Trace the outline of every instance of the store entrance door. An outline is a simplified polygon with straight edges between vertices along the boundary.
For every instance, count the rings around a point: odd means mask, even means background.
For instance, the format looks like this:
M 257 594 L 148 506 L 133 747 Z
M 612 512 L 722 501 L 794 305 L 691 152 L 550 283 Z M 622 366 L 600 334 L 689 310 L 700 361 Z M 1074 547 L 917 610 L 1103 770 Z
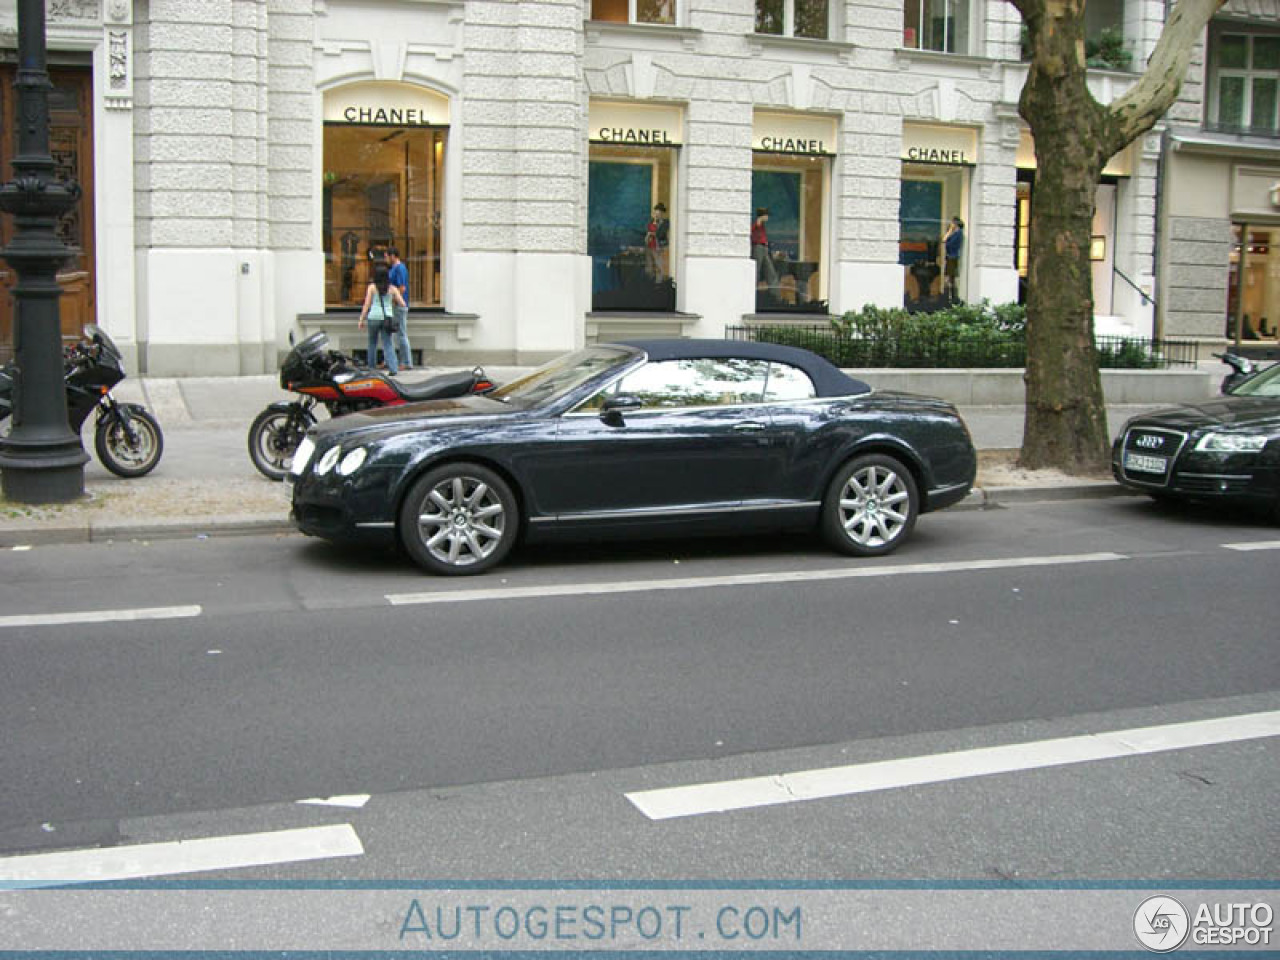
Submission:
M 92 72 L 90 68 L 50 68 L 49 73 L 53 88 L 49 91 L 50 153 L 54 161 L 55 178 L 75 180 L 83 194 L 58 224 L 58 234 L 72 254 L 57 276 L 63 292 L 59 302 L 62 337 L 68 342 L 77 339 L 84 324 L 95 322 L 95 300 L 93 202 L 94 187 L 92 109 Z M 11 64 L 0 65 L 0 141 L 0 177 L 5 183 L 13 179 L 12 159 L 18 148 L 17 93 L 13 87 L 16 70 Z M 17 278 L 9 264 L 0 259 L 0 362 L 7 362 L 13 355 L 14 308 L 12 290 Z M 13 241 L 13 217 L 0 216 L 0 246 Z

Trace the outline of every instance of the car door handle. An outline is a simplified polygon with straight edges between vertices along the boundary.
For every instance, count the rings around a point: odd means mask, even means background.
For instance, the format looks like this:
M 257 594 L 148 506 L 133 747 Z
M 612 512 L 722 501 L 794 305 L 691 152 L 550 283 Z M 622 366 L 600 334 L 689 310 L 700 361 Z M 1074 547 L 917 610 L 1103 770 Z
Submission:
M 752 433 L 765 431 L 766 427 L 764 423 L 757 421 L 746 421 L 735 424 L 732 428 L 734 432 Z

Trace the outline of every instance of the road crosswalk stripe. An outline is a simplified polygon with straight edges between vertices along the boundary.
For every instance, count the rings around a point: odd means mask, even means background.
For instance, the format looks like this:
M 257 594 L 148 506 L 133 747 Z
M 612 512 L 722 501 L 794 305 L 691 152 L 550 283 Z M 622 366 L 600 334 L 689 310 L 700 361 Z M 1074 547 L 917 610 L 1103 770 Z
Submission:
M 6 616 L 0 617 L 0 627 L 22 627 L 162 619 L 190 618 L 200 616 L 202 612 L 201 605 L 185 605 L 164 607 L 66 612 Z
M 631 803 L 652 821 L 835 797 L 1093 761 L 1122 758 L 1280 735 L 1280 711 L 1273 711 L 921 756 L 725 781 L 625 793 Z
M 361 855 L 365 852 L 359 838 L 349 823 L 278 831 L 94 849 L 64 851 L 0 858 L 0 889 L 45 887 L 143 878 Z
M 462 590 L 439 590 L 385 595 L 391 605 L 431 604 L 561 597 L 738 586 L 769 585 L 918 574 L 948 573 L 1089 563 L 1127 559 L 1125 555 L 1108 552 L 1086 554 L 1007 558 L 911 564 L 880 564 L 811 570 L 790 570 L 734 575 L 586 583 L 552 584 L 524 587 L 505 586 L 493 588 Z

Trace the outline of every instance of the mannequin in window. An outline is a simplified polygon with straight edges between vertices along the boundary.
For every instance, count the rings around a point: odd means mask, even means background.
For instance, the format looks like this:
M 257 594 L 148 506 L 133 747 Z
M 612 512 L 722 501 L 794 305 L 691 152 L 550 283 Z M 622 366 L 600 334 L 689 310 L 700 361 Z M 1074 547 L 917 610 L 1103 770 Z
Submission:
M 945 264 L 944 268 L 943 293 L 949 300 L 954 301 L 958 299 L 959 260 L 962 253 L 964 240 L 964 222 L 957 216 L 952 218 L 943 237 L 944 255 Z
M 340 243 L 342 258 L 342 287 L 341 298 L 344 302 L 350 299 L 354 278 L 354 272 L 357 260 L 360 236 L 353 231 L 349 230 L 340 237 Z
M 666 261 L 669 239 L 669 222 L 666 217 L 667 209 L 663 203 L 659 203 L 654 206 L 652 216 L 646 227 L 645 246 L 646 272 L 654 282 L 660 283 L 666 279 Z
M 770 293 L 776 294 L 779 287 L 779 278 L 771 254 L 766 224 L 769 218 L 769 208 L 761 207 L 756 209 L 756 214 L 751 231 L 751 255 L 757 266 L 757 284 L 763 279 Z

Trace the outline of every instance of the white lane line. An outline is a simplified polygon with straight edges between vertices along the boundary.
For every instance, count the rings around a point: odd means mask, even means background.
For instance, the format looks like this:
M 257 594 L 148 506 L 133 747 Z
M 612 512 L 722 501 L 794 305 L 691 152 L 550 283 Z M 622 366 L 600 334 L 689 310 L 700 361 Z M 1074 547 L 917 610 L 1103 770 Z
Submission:
M 365 849 L 349 823 L 280 831 L 138 845 L 26 855 L 0 859 L 0 889 L 38 887 L 132 879 L 362 855 Z
M 315 797 L 298 800 L 296 804 L 306 805 L 353 808 L 357 809 L 365 806 L 371 797 L 367 794 L 353 794 L 349 795 L 338 795 L 325 798 Z
M 199 605 L 70 612 L 7 616 L 0 617 L 0 628 L 11 627 L 44 626 L 83 623 L 98 623 L 114 621 L 132 621 L 197 617 L 201 615 L 203 608 Z
M 799 771 L 767 776 L 633 792 L 624 795 L 649 819 L 659 820 L 834 797 L 1079 763 L 1120 758 L 1280 735 L 1280 711 L 1267 712 L 921 756 L 861 764 Z
M 1273 550 L 1280 549 L 1280 540 L 1274 540 L 1270 541 L 1245 542 L 1222 544 L 1225 549 L 1240 551 L 1254 551 Z
M 1089 563 L 1128 559 L 1125 555 L 1107 552 L 1086 554 L 1012 558 L 898 565 L 880 565 L 799 571 L 791 570 L 750 574 L 637 581 L 626 581 L 492 588 L 450 591 L 445 590 L 385 595 L 391 605 L 429 604 L 516 599 L 527 599 L 737 586 L 761 585 L 894 576 L 900 575 L 944 573 Z

